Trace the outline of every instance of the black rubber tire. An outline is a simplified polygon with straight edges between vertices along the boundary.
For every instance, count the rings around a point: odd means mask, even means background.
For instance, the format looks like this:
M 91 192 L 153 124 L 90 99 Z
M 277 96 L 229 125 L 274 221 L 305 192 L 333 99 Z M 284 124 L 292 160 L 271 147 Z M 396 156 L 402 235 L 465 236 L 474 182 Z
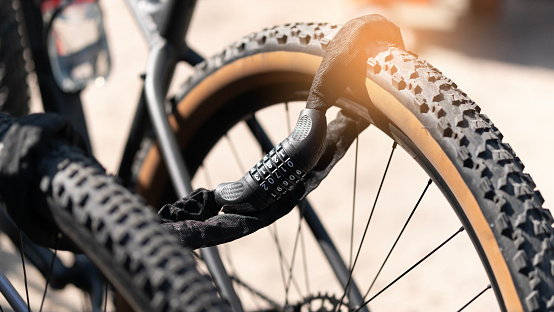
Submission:
M 28 74 L 24 52 L 26 47 L 25 30 L 22 23 L 22 13 L 19 6 L 19 1 L 6 1 L 2 0 L 0 3 L 0 111 L 15 116 L 21 116 L 29 113 L 29 100 L 30 102 L 29 88 L 27 80 Z
M 554 309 L 554 282 L 552 261 L 554 256 L 552 222 L 550 211 L 542 208 L 543 199 L 529 175 L 523 172 L 523 165 L 508 144 L 503 142 L 501 133 L 473 101 L 438 70 L 415 55 L 390 46 L 368 60 L 366 90 L 351 90 L 339 105 L 366 119 L 401 145 L 413 155 L 446 196 L 471 238 L 486 270 L 502 310 L 544 311 Z M 217 140 L 234 124 L 249 114 L 276 101 L 304 100 L 326 45 L 339 28 L 334 25 L 308 23 L 278 26 L 252 34 L 225 49 L 222 53 L 197 66 L 194 76 L 184 86 L 177 98 L 173 117 L 190 171 L 194 173 Z M 159 204 L 166 184 L 160 182 L 168 179 L 157 149 L 151 147 L 137 176 L 137 189 L 153 204 Z
M 198 272 L 195 259 L 190 251 L 180 246 L 178 240 L 160 226 L 158 218 L 153 211 L 147 207 L 142 199 L 119 184 L 114 177 L 106 175 L 104 169 L 96 162 L 83 156 L 77 149 L 64 145 L 58 145 L 39 166 L 39 172 L 44 175 L 40 183 L 42 192 L 46 194 L 50 209 L 50 215 L 65 237 L 70 239 L 82 252 L 86 254 L 135 311 L 224 311 L 226 307 L 218 296 L 210 280 Z

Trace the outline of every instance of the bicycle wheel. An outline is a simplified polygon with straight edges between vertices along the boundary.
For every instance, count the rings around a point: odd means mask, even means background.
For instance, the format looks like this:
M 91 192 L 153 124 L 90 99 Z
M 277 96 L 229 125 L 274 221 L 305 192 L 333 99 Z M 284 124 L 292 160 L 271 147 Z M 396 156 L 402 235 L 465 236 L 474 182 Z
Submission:
M 28 283 L 43 285 L 45 289 L 41 297 L 30 300 L 28 293 L 25 300 L 20 300 L 1 286 L 2 293 L 15 311 L 25 311 L 33 306 L 35 310 L 106 311 L 108 298 L 116 293 L 121 295 L 109 310 L 128 311 L 129 306 L 134 311 L 221 311 L 226 309 L 209 280 L 197 271 L 196 262 L 189 250 L 182 248 L 176 239 L 162 228 L 156 215 L 146 207 L 143 201 L 118 183 L 114 177 L 107 176 L 103 168 L 95 161 L 87 158 L 76 148 L 65 145 L 53 145 L 43 156 L 37 170 L 41 189 L 28 188 L 32 194 L 34 210 L 21 219 L 13 206 L 7 205 L 19 227 L 34 240 L 55 250 L 64 249 L 86 254 L 112 286 L 92 285 L 101 289 L 83 289 L 91 293 L 95 291 L 105 292 L 104 302 L 90 306 L 73 306 L 74 300 L 60 299 L 52 305 L 44 304 L 45 297 L 51 295 L 54 284 L 61 284 L 63 279 L 71 279 L 70 275 L 60 279 L 32 280 Z M 49 270 L 47 277 L 51 277 L 56 265 L 56 251 L 48 260 Z M 82 274 L 69 270 L 68 275 Z M 108 294 L 108 288 L 115 291 Z M 81 267 L 73 266 L 77 271 Z
M 27 81 L 28 73 L 26 67 L 26 61 L 24 57 L 25 44 L 24 39 L 24 31 L 22 23 L 22 15 L 20 11 L 19 1 L 2 1 L 0 4 L 0 111 L 15 116 L 21 116 L 29 113 L 29 89 Z
M 338 108 L 373 125 L 361 134 L 351 152 L 308 198 L 331 237 L 352 275 L 334 286 L 335 277 L 322 277 L 323 272 L 335 270 L 341 261 L 329 261 L 330 270 L 319 260 L 307 261 L 333 248 L 306 222 L 305 209 L 299 209 L 301 215 L 291 214 L 266 231 L 262 231 L 221 248 L 232 252 L 224 257 L 246 309 L 253 310 L 294 307 L 325 311 L 354 308 L 363 302 L 376 310 L 436 309 L 441 311 L 459 309 L 470 303 L 491 311 L 491 303 L 498 309 L 508 311 L 536 311 L 554 308 L 552 268 L 552 218 L 549 211 L 541 207 L 543 200 L 529 175 L 524 173 L 522 163 L 487 116 L 454 83 L 416 55 L 393 47 L 389 47 L 368 60 L 366 85 L 362 90 L 349 90 L 337 104 Z M 290 116 L 294 104 L 305 100 L 325 47 L 338 29 L 336 25 L 295 23 L 266 29 L 243 38 L 200 66 L 175 99 L 174 114 L 170 117 L 196 186 L 216 187 L 215 183 L 237 180 L 262 155 L 251 151 L 269 151 L 257 126 L 261 125 L 275 144 L 293 130 L 286 122 L 294 117 L 277 117 L 280 112 Z M 158 149 L 153 144 L 147 151 L 136 176 L 137 188 L 153 205 L 169 199 L 167 177 Z M 356 285 L 363 300 L 350 297 L 343 284 Z M 270 247 L 275 245 L 276 262 L 270 260 Z M 251 305 L 248 296 L 262 301 Z M 342 190 L 347 185 L 354 185 L 354 191 Z M 283 103 L 284 109 L 272 108 L 277 103 Z M 227 170 L 236 162 L 239 170 Z M 306 234 L 307 230 L 314 233 L 315 240 Z M 287 242 L 280 234 L 291 234 Z M 330 182 L 334 177 L 340 181 L 336 185 Z M 466 242 L 456 236 L 467 236 Z M 240 156 L 247 159 L 234 161 Z

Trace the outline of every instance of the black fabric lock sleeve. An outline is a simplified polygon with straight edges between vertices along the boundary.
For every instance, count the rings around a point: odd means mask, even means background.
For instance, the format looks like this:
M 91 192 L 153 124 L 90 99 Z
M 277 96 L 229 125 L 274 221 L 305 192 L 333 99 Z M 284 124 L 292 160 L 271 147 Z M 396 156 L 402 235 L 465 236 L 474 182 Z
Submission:
M 368 124 L 362 124 L 339 111 L 338 117 L 329 124 L 322 154 L 316 166 L 301 179 L 293 190 L 284 195 L 278 202 L 274 203 L 264 210 L 251 213 L 232 213 L 218 214 L 220 208 L 215 201 L 213 191 L 204 189 L 198 189 L 189 196 L 174 203 L 163 206 L 158 213 L 161 217 L 163 226 L 178 235 L 183 245 L 194 249 L 229 242 L 254 232 L 274 222 L 291 211 L 295 205 L 307 196 L 328 174 L 335 165 L 345 154 L 359 132 L 365 128 Z M 249 209 L 239 209 L 235 207 L 234 211 L 245 211 Z M 249 205 L 247 202 L 239 205 Z
M 183 245 L 195 248 L 215 245 L 231 241 L 254 232 L 270 224 L 290 212 L 295 205 L 320 184 L 334 166 L 344 155 L 358 133 L 368 126 L 341 113 L 328 126 L 322 153 L 318 153 L 319 160 L 309 172 L 305 172 L 293 188 L 281 195 L 277 194 L 278 200 L 269 202 L 270 204 L 259 209 L 252 206 L 257 203 L 241 200 L 243 191 L 236 188 L 251 184 L 255 177 L 247 173 L 243 179 L 221 187 L 215 195 L 210 190 L 199 190 L 193 197 L 182 200 L 173 205 L 166 205 L 158 212 L 163 220 L 163 226 L 178 234 Z M 323 59 L 312 84 L 306 108 L 320 111 L 323 115 L 335 103 L 347 87 L 355 89 L 365 83 L 366 60 L 391 43 L 403 48 L 404 44 L 398 27 L 380 15 L 369 15 L 352 20 L 342 27 L 328 46 Z M 225 214 L 217 214 L 222 207 Z M 252 168 L 264 168 L 256 165 Z M 224 190 L 227 195 L 221 195 Z M 251 177 L 252 181 L 245 181 Z
M 380 50 L 392 44 L 404 49 L 403 38 L 398 27 L 381 15 L 367 15 L 352 20 L 343 26 L 328 45 L 321 63 L 311 86 L 307 107 L 324 111 L 334 104 L 347 87 L 358 89 L 365 83 L 366 63 L 369 57 L 377 54 Z

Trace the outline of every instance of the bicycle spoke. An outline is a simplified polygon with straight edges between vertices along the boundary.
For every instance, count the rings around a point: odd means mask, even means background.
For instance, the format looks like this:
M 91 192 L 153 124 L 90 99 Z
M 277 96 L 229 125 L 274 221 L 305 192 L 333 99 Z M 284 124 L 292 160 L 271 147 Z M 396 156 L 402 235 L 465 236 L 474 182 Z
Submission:
M 306 293 L 309 294 L 311 293 L 310 288 L 309 278 L 308 269 L 307 253 L 306 248 L 304 233 L 304 231 L 303 230 L 300 234 L 301 246 L 303 260 L 304 274 Z
M 449 242 L 455 237 L 459 234 L 465 230 L 462 226 L 460 229 L 459 229 L 442 243 L 430 252 L 420 260 L 413 265 L 407 270 L 395 279 L 382 289 L 376 294 L 368 300 L 364 302 L 361 306 L 354 311 L 358 311 L 364 307 L 373 300 L 389 288 L 406 275 L 426 260 L 437 251 Z
M 348 281 L 345 288 L 342 296 L 341 297 L 339 305 L 337 307 L 337 311 L 342 306 L 345 297 L 349 289 L 352 279 L 353 272 L 359 258 L 360 253 L 372 219 L 379 197 L 390 166 L 397 144 L 398 143 L 394 142 L 382 178 L 371 210 L 370 215 L 366 224 L 354 261 L 350 269 Z
M 287 283 L 285 298 L 285 305 L 289 304 L 288 303 L 288 292 L 290 284 L 292 278 L 293 268 L 295 261 L 298 240 L 301 239 L 301 247 L 304 261 L 303 262 L 305 275 L 307 270 L 306 255 L 305 246 L 304 248 L 303 239 L 299 236 L 302 236 L 302 222 L 304 214 L 304 210 L 299 204 L 300 211 L 300 215 L 299 224 L 296 235 L 295 240 L 291 262 L 291 266 L 289 270 L 289 277 Z M 291 133 L 292 129 L 289 106 L 288 102 L 284 102 L 285 112 L 285 116 L 287 128 L 287 133 Z M 309 294 L 309 284 L 307 276 L 305 276 L 306 290 Z
M 291 260 L 291 264 L 289 268 L 289 274 L 285 290 L 285 305 L 288 305 L 288 292 L 290 287 L 290 283 L 292 279 L 293 269 L 295 263 L 296 257 L 297 248 L 299 240 L 301 230 L 302 226 L 302 222 L 304 213 L 304 208 L 303 210 L 302 205 L 299 204 L 300 213 L 300 217 L 298 226 L 295 238 Z
M 245 167 L 242 161 L 235 144 L 231 137 L 230 137 L 227 132 L 224 136 L 238 168 L 241 173 L 245 171 Z M 232 260 L 231 251 L 228 244 L 224 244 L 223 247 L 225 251 L 224 255 L 228 266 L 230 270 L 230 275 L 235 275 L 235 277 L 237 273 L 236 267 Z M 212 178 L 205 166 L 201 165 L 202 170 L 203 168 L 204 176 L 208 188 L 213 188 Z M 240 296 L 237 290 L 237 296 L 241 297 Z
M 284 105 L 285 107 L 286 121 L 288 133 L 291 133 L 292 129 L 291 124 L 290 115 L 288 102 L 285 102 Z
M 353 259 L 354 239 L 355 217 L 356 198 L 357 184 L 357 175 L 359 148 L 359 137 L 356 137 L 355 144 L 355 155 L 354 166 L 353 189 L 352 210 L 351 221 L 350 250 L 349 267 L 352 267 L 353 263 L 352 264 Z
M 348 282 L 345 288 L 345 291 L 342 297 L 337 310 L 339 310 L 343 303 L 344 298 L 349 289 L 351 281 L 353 268 L 353 261 L 354 239 L 356 201 L 357 184 L 357 180 L 359 147 L 359 138 L 357 135 L 355 142 L 355 154 L 354 167 L 353 188 L 353 192 L 351 222 L 350 245 L 349 259 L 349 263 L 350 273 Z M 359 129 L 357 132 L 359 133 Z
M 107 282 L 103 283 L 105 284 L 104 288 L 105 288 L 104 302 L 104 306 L 103 311 L 106 312 L 107 310 L 108 294 L 108 284 Z
M 419 198 L 408 218 L 402 228 L 400 232 L 388 253 L 385 259 L 382 264 L 373 280 L 363 298 L 365 299 L 368 295 L 373 287 L 376 281 L 384 267 L 397 244 L 411 219 L 428 189 L 432 182 L 431 178 L 430 180 L 429 178 L 428 182 Z
M 238 167 L 239 167 L 240 173 L 244 173 L 246 171 L 245 167 L 246 168 L 243 164 L 240 158 L 237 150 L 233 142 L 228 135 L 229 134 L 225 134 L 226 141 L 227 141 Z
M 461 308 L 456 312 L 459 312 L 463 310 L 477 299 L 482 295 L 488 290 L 492 288 L 493 287 L 489 284 L 486 288 L 481 291 L 469 301 Z
M 274 230 L 273 235 L 274 241 L 278 250 L 279 258 L 281 262 L 281 271 L 285 265 L 285 269 L 289 271 L 289 277 L 288 280 L 282 270 L 282 276 L 285 286 L 285 296 L 286 294 L 285 302 L 288 303 L 288 294 L 290 286 L 290 282 L 292 281 L 298 293 L 301 295 L 300 287 L 298 285 L 296 281 L 292 276 L 292 267 L 294 263 L 296 253 L 298 237 L 298 232 L 300 231 L 301 221 L 299 225 L 299 229 L 297 232 L 293 252 L 293 256 L 291 260 L 291 264 L 290 267 L 284 256 L 277 235 L 277 228 L 275 224 L 273 226 Z M 257 121 L 255 115 L 252 115 L 246 122 L 249 128 L 262 148 L 263 153 L 266 153 L 273 148 L 273 144 L 261 126 Z M 288 115 L 288 103 L 285 103 L 285 107 L 287 118 L 285 119 L 289 120 Z M 290 121 L 288 121 L 289 125 L 290 128 Z M 303 214 L 301 211 L 301 215 Z
M 230 273 L 234 275 L 238 274 L 237 273 L 236 266 L 235 266 L 233 261 L 232 260 L 231 251 L 228 244 L 221 245 L 225 251 L 225 258 L 230 268 Z
M 280 265 L 279 265 L 281 273 L 281 278 L 283 283 L 283 287 L 287 288 L 286 287 L 286 281 L 284 264 L 285 262 L 283 253 L 280 245 L 279 240 L 277 233 L 277 228 L 275 224 L 271 225 L 273 226 L 268 227 L 268 229 L 272 237 L 278 252 L 279 260 Z
M 283 310 L 282 306 L 278 304 L 278 303 L 259 291 L 255 289 L 251 286 L 245 283 L 234 275 L 230 277 L 234 282 L 243 287 L 247 290 L 251 292 L 253 294 L 264 300 L 271 305 L 278 311 Z
M 241 160 L 241 157 L 240 157 L 237 149 L 233 141 L 228 134 L 227 132 L 224 136 L 230 148 L 236 163 L 241 173 L 245 172 L 245 168 L 246 168 Z M 225 250 L 226 259 L 231 271 L 231 274 L 236 275 L 237 270 L 236 269 L 232 260 L 231 252 L 229 247 L 226 243 L 224 246 Z M 241 297 L 238 291 L 237 292 L 237 296 Z
M 268 228 L 271 233 L 277 248 L 278 252 L 281 270 L 282 279 L 284 284 L 285 289 L 286 291 L 287 280 L 285 272 L 289 270 L 290 266 L 284 254 L 279 241 L 276 226 L 273 226 L 273 230 L 272 232 L 272 227 L 268 227 Z M 298 284 L 298 283 L 294 277 L 291 277 L 293 285 L 297 292 L 300 296 L 304 296 L 303 295 Z
M 54 268 L 54 265 L 57 254 L 57 246 L 59 235 L 56 235 L 55 241 L 54 244 L 54 250 L 48 272 L 47 271 L 46 283 L 43 295 L 41 302 L 39 311 L 42 311 L 48 288 L 52 272 Z
M 232 276 L 237 276 L 238 272 L 235 265 L 231 255 L 231 250 L 228 244 L 222 244 L 224 245 L 219 246 L 223 248 L 225 252 L 223 253 L 222 253 L 225 258 L 227 264 L 226 266 L 228 270 L 229 275 Z M 239 298 L 242 301 L 243 298 L 242 293 L 239 293 L 239 289 L 236 289 L 236 293 Z
M 23 234 L 20 228 L 19 230 L 20 244 L 20 252 L 22 263 L 23 272 L 24 278 L 25 289 L 27 302 L 28 311 L 30 312 L 30 303 L 28 287 L 26 270 L 24 252 Z

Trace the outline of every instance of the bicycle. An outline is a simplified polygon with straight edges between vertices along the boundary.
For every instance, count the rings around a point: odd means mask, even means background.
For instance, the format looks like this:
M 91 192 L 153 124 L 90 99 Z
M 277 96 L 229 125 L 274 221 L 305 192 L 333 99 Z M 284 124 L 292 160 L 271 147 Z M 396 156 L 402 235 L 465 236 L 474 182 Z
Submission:
M 482 256 L 499 255 L 498 247 L 491 246 L 479 239 L 480 234 L 500 240 L 507 259 L 484 267 L 494 276 L 491 287 L 495 289 L 502 309 L 510 310 L 520 308 L 526 310 L 551 308 L 549 295 L 543 294 L 551 288 L 549 264 L 551 228 L 548 222 L 552 219 L 548 212 L 540 207 L 541 201 L 529 176 L 522 173 L 520 163 L 488 118 L 481 114 L 478 107 L 449 80 L 426 62 L 418 60 L 416 56 L 391 47 L 369 60 L 366 88 L 373 90 L 369 107 L 367 95 L 357 89 L 339 101 L 339 106 L 360 118 L 370 121 L 372 125 L 394 138 L 393 152 L 398 144 L 408 151 L 408 155 L 419 159 L 461 215 L 465 227 L 476 242 L 478 251 Z M 216 140 L 226 129 L 216 132 L 207 130 L 214 124 L 226 128 L 270 102 L 291 102 L 304 100 L 318 64 L 319 55 L 339 26 L 321 24 L 292 24 L 265 30 L 245 38 L 197 68 L 197 72 L 176 97 L 174 111 L 177 115 L 191 113 L 184 119 L 191 120 L 178 136 L 185 151 L 192 151 L 185 146 L 194 146 L 193 152 L 184 156 L 190 172 L 194 173 Z M 139 190 L 152 204 L 157 204 L 163 190 L 159 178 L 151 175 L 161 172 L 161 158 L 155 148 L 150 149 L 139 172 L 135 174 Z M 297 287 L 297 281 L 288 277 L 286 272 L 284 280 L 285 288 L 285 304 L 295 307 L 315 305 L 315 302 L 330 304 L 335 308 L 346 307 L 348 299 L 341 304 L 343 291 L 332 292 L 338 297 L 308 293 L 298 298 L 289 298 L 288 290 Z M 288 88 L 264 89 L 253 83 L 261 78 L 246 72 L 233 71 L 234 66 L 253 66 L 251 71 L 261 70 L 270 80 L 273 87 L 285 84 Z M 268 302 L 272 308 L 283 308 L 283 304 L 268 299 L 237 274 L 232 273 L 231 280 Z M 244 97 L 214 96 L 230 90 L 223 87 L 229 83 L 243 87 Z M 119 176 L 130 185 L 134 179 L 129 166 L 122 165 Z M 274 146 L 258 131 L 257 140 L 261 142 L 265 153 Z M 272 70 L 250 63 L 263 56 Z M 206 92 L 205 97 L 192 104 L 186 101 L 201 92 Z M 234 106 L 234 99 L 249 99 L 245 108 Z M 282 54 L 289 62 L 287 70 L 283 70 L 283 63 L 274 60 Z M 227 82 L 216 79 L 228 70 L 232 73 Z M 130 145 L 137 145 L 144 135 L 131 136 Z M 473 214 L 467 217 L 460 206 L 470 206 Z M 517 281 L 511 286 L 504 279 L 509 275 Z M 206 115 L 205 107 L 213 107 L 217 112 Z M 456 204 L 454 197 L 473 200 Z M 442 177 L 440 171 L 461 172 Z M 302 244 L 304 237 L 294 235 L 293 240 Z M 126 156 L 127 164 L 135 156 L 132 152 Z M 347 275 L 341 279 L 342 285 L 349 284 Z M 257 129 L 257 123 L 250 119 L 249 126 Z M 416 101 L 407 100 L 407 93 L 412 94 Z M 282 262 L 283 269 L 289 270 L 291 265 Z M 287 74 L 275 75 L 275 68 Z M 237 177 L 219 179 L 215 181 L 233 180 Z M 351 265 L 342 264 L 347 273 Z M 428 94 L 430 89 L 435 89 L 436 94 Z M 304 219 L 311 215 L 304 210 Z M 317 222 L 312 215 L 309 223 Z M 430 141 L 425 140 L 430 135 L 435 138 Z M 214 89 L 205 91 L 208 84 Z M 177 181 L 187 181 L 182 178 L 173 178 Z M 472 178 L 480 182 L 468 183 Z M 491 228 L 483 222 L 495 224 Z M 378 134 L 373 140 L 383 139 Z M 290 125 L 285 132 L 291 133 Z M 424 187 L 429 178 L 423 180 Z M 323 184 L 318 190 L 325 190 Z

